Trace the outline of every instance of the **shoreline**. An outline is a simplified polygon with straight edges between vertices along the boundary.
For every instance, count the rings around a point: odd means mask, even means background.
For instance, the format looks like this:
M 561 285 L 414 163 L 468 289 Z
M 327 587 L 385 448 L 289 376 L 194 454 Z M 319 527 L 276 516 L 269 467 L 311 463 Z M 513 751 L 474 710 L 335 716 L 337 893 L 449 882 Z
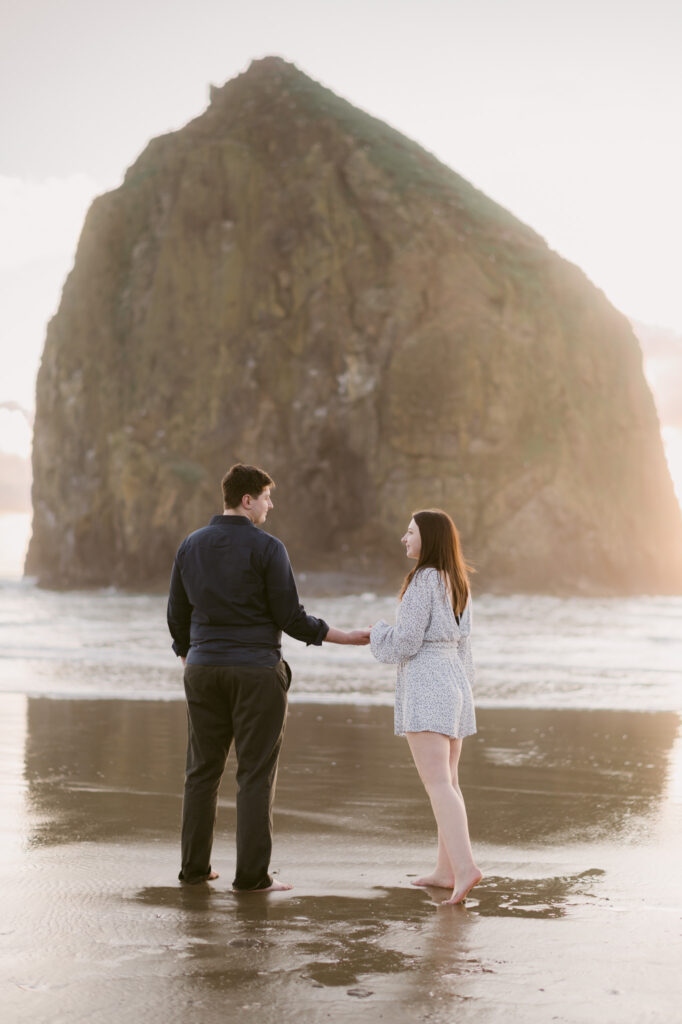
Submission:
M 367 592 L 378 598 L 396 598 L 405 574 L 398 566 L 377 567 L 376 572 L 339 569 L 295 569 L 295 576 L 302 602 L 328 598 L 360 597 Z M 474 577 L 471 582 L 473 600 L 488 596 L 492 597 L 523 598 L 544 597 L 565 600 L 614 600 L 671 598 L 682 597 L 682 588 L 675 588 L 642 590 L 616 587 L 589 582 L 571 587 L 537 588 L 514 581 L 485 581 L 485 586 L 479 588 L 479 581 Z M 96 583 L 74 582 L 60 586 L 55 582 L 8 565 L 0 577 L 0 584 L 21 585 L 59 594 L 111 594 L 134 597 L 168 597 L 168 579 L 151 580 L 145 587 L 103 582 Z
M 506 700 L 480 698 L 475 701 L 476 712 L 561 713 L 574 712 L 584 714 L 596 713 L 639 716 L 652 716 L 671 715 L 682 719 L 682 710 L 666 706 L 643 709 L 626 705 L 616 706 L 612 701 L 601 706 L 591 703 L 539 703 L 537 697 L 532 696 L 525 703 L 514 697 Z M 91 692 L 38 690 L 34 691 L 8 688 L 0 691 L 0 701 L 7 699 L 23 699 L 37 701 L 87 703 L 116 703 L 174 705 L 184 706 L 185 696 L 181 689 L 166 693 L 155 691 L 120 694 L 114 690 L 104 690 L 95 694 Z M 373 694 L 345 691 L 341 694 L 305 692 L 298 693 L 294 690 L 287 693 L 289 707 L 311 707 L 347 709 L 383 709 L 392 711 L 394 703 L 394 693 L 382 692 Z

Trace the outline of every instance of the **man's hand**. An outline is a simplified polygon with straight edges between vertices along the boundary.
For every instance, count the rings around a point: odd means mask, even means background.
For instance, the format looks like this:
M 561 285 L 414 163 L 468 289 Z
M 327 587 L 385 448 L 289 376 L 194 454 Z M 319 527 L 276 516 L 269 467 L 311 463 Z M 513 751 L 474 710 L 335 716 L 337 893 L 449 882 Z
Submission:
M 370 641 L 370 629 L 356 629 L 347 633 L 348 638 L 347 642 L 348 644 L 361 646 L 368 645 Z
M 327 634 L 324 638 L 326 642 L 348 645 L 356 645 L 363 646 L 369 644 L 370 629 L 360 629 L 348 631 L 340 630 L 334 627 L 330 627 Z
M 183 668 L 186 664 L 186 657 L 182 656 L 181 657 L 180 659 L 183 666 Z

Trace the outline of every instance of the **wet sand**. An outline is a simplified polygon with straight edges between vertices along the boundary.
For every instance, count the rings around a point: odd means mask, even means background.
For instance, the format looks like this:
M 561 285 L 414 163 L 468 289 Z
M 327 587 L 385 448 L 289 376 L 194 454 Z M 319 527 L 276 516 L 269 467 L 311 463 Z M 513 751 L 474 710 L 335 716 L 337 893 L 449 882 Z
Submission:
M 278 785 L 273 869 L 296 887 L 287 894 L 235 896 L 229 891 L 234 865 L 234 790 L 232 761 L 223 783 L 213 864 L 222 877 L 214 884 L 186 888 L 176 882 L 185 731 L 184 707 L 174 702 L 62 701 L 6 696 L 0 701 L 2 924 L 0 928 L 3 1021 L 26 1022 L 244 1022 L 507 1022 L 670 1022 L 679 1018 L 682 995 L 682 746 L 679 717 L 673 714 L 594 711 L 480 710 L 478 735 L 464 743 L 462 778 L 475 849 L 486 878 L 463 907 L 439 908 L 444 891 L 414 889 L 409 880 L 431 866 L 435 842 L 430 811 L 404 741 L 392 737 L 390 708 L 291 704 Z

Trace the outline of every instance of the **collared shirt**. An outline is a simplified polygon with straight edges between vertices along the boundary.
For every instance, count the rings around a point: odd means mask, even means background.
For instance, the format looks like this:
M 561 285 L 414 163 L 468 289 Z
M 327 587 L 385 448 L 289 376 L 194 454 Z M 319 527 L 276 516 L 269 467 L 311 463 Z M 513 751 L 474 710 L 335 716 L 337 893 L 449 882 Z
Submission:
M 281 631 L 308 644 L 321 645 L 330 627 L 324 620 L 307 615 L 300 602 L 287 551 L 281 541 L 255 526 L 248 518 L 238 515 L 214 515 L 208 525 L 190 534 L 178 548 L 172 571 L 167 616 L 175 654 L 186 657 L 189 665 L 276 665 L 281 659 Z

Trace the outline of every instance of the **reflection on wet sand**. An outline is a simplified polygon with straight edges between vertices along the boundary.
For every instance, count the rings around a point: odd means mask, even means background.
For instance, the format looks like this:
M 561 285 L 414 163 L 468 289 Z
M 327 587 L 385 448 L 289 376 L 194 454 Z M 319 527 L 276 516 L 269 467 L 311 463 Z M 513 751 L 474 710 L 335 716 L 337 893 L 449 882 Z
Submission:
M 138 837 L 175 828 L 178 820 L 178 796 L 182 791 L 186 729 L 184 705 L 157 702 L 95 701 L 61 701 L 28 698 L 28 732 L 25 755 L 25 772 L 35 819 L 29 840 L 35 844 L 101 840 L 109 838 Z
M 669 773 L 670 753 L 678 731 L 678 717 L 672 713 L 640 714 L 634 712 L 513 710 L 480 710 L 479 733 L 464 744 L 461 777 L 467 796 L 472 836 L 480 842 L 526 844 L 561 839 L 569 842 L 627 833 L 655 816 Z M 36 819 L 31 838 L 36 843 L 99 839 L 176 827 L 184 768 L 185 714 L 182 705 L 159 702 L 87 701 L 55 701 L 29 698 L 25 771 Z M 360 831 L 367 829 L 396 838 L 420 828 L 431 830 L 431 817 L 405 743 L 393 737 L 388 709 L 293 705 L 289 716 L 277 790 L 277 828 L 279 834 Z M 234 827 L 234 763 L 230 760 L 222 788 L 219 828 L 227 833 Z
M 193 965 L 192 975 L 222 986 L 227 982 L 232 989 L 254 981 L 260 972 L 283 973 L 311 983 L 312 987 L 349 988 L 379 977 L 384 985 L 391 975 L 412 976 L 413 984 L 434 984 L 445 965 L 450 973 L 470 974 L 476 962 L 465 939 L 472 920 L 465 910 L 434 915 L 431 896 L 437 901 L 445 895 L 437 890 L 428 894 L 403 888 L 374 886 L 357 897 L 330 895 L 295 895 L 283 900 L 259 900 L 222 893 L 211 893 L 206 885 L 200 891 L 165 887 L 146 887 L 133 896 L 136 901 L 181 915 Z M 590 894 L 590 880 L 604 872 L 597 870 L 569 876 L 519 881 L 495 877 L 486 880 L 476 901 L 471 902 L 479 916 L 533 918 L 561 918 L 571 897 Z M 418 946 L 435 938 L 433 930 L 448 942 L 440 955 L 424 957 Z
M 176 883 L 185 732 L 184 708 L 176 703 L 27 700 L 23 806 L 8 802 L 21 843 L 1 870 L 20 882 L 7 889 L 8 929 L 0 938 L 13 1021 L 78 1019 L 111 1024 L 127 1016 L 147 1022 L 224 1021 L 226 1006 L 244 1022 L 367 1020 L 465 1022 L 617 1019 L 626 1002 L 634 1016 L 678 1004 L 679 981 L 671 966 L 682 911 L 667 882 L 679 861 L 679 805 L 670 801 L 670 766 L 680 722 L 676 715 L 606 712 L 481 710 L 478 735 L 465 743 L 461 778 L 470 809 L 471 831 L 486 876 L 463 907 L 438 907 L 446 892 L 409 886 L 435 851 L 432 818 L 405 743 L 391 736 L 391 711 L 383 708 L 295 705 L 291 708 L 277 794 L 275 868 L 297 888 L 271 896 L 235 895 L 230 890 L 234 842 L 234 765 L 228 766 L 220 806 L 214 863 L 222 877 L 213 885 L 185 887 Z M 643 869 L 656 854 L 657 875 L 649 878 Z

